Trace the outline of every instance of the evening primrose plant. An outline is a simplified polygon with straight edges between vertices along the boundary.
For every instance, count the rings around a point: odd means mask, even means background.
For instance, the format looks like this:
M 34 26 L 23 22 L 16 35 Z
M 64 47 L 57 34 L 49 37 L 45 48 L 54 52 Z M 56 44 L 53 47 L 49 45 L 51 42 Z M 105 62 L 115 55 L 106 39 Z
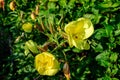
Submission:
M 0 0 L 0 56 L 1 61 L 0 63 L 1 67 L 0 68 L 0 79 L 3 80 L 58 80 L 98 80 L 120 80 L 120 49 L 119 51 L 120 45 L 120 0 Z
M 81 50 L 87 50 L 91 47 L 90 46 L 87 42 L 87 39 L 93 34 L 94 30 L 94 28 L 92 22 L 87 18 L 79 18 L 78 20 L 74 21 L 71 22 L 66 25 L 64 29 L 67 35 L 68 41 L 68 42 L 70 46 L 71 47 L 75 46 L 77 48 Z

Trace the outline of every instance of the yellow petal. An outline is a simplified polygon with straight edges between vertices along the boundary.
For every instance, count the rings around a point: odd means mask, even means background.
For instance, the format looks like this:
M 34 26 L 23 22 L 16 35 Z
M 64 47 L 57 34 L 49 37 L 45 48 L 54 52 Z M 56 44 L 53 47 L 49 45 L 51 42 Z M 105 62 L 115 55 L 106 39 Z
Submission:
M 51 76 L 55 75 L 58 71 L 58 69 L 48 69 L 50 70 L 46 70 L 44 74 L 45 75 Z
M 68 42 L 70 47 L 73 47 L 73 41 L 72 43 L 73 39 L 72 41 L 72 35 L 67 35 L 68 37 Z
M 75 22 L 76 21 L 74 21 L 70 22 L 70 23 L 66 25 L 64 29 L 67 34 L 70 34 L 68 33 L 73 32 L 73 28 L 75 28 L 75 24 L 74 26 Z
M 68 41 L 71 48 L 73 46 L 74 42 L 72 39 L 74 39 L 83 40 L 85 32 L 84 27 L 83 29 L 84 23 L 84 21 L 73 21 L 71 22 L 65 26 L 65 32 L 66 32 L 68 37 Z
M 88 41 L 83 40 L 85 41 L 76 40 L 75 42 L 75 39 L 73 45 L 77 48 L 81 50 L 87 50 L 91 47 L 90 46 L 87 42 Z
M 65 31 L 67 34 L 72 33 L 70 34 L 75 34 L 81 32 L 81 33 L 84 32 L 84 27 L 83 29 L 84 23 L 83 21 L 73 21 L 69 23 L 65 26 Z
M 85 29 L 85 34 L 84 39 L 86 39 L 90 37 L 93 33 L 94 32 L 94 28 L 92 23 L 89 19 L 85 18 L 80 18 L 76 21 L 81 21 L 79 22 L 84 21 L 84 26 L 83 26 Z

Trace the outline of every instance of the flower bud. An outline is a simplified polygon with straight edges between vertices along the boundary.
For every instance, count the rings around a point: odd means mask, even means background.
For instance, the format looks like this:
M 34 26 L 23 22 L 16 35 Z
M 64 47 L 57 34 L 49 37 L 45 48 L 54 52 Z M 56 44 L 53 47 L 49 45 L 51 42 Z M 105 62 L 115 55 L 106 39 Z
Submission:
M 25 47 L 29 49 L 30 51 L 34 53 L 38 53 L 39 52 L 37 48 L 37 44 L 31 40 L 30 40 L 25 43 Z
M 60 65 L 56 58 L 55 57 L 55 56 L 48 52 L 43 52 L 35 56 L 35 67 L 37 71 L 38 71 L 40 75 L 45 75 L 52 76 L 56 74 L 59 70 L 60 69 Z
M 64 67 L 63 65 L 63 70 L 64 74 L 67 79 L 68 80 L 70 80 L 70 71 L 68 62 L 65 62 Z
M 0 9 L 1 7 L 4 11 L 4 4 L 5 4 L 4 0 L 0 0 Z
M 14 11 L 16 7 L 16 3 L 13 1 L 11 2 L 10 3 L 10 8 L 13 12 Z
M 38 15 L 39 13 L 39 5 L 36 5 L 35 14 Z
M 25 23 L 22 25 L 22 29 L 26 32 L 30 33 L 32 30 L 32 24 L 28 22 L 29 23 Z
M 36 16 L 34 12 L 32 12 L 31 15 L 31 19 L 34 20 L 36 19 Z

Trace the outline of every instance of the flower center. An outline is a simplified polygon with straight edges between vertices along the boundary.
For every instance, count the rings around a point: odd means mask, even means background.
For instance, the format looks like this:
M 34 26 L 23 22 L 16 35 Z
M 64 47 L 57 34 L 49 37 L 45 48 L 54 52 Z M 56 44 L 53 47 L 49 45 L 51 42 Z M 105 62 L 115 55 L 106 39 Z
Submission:
M 76 39 L 78 39 L 78 36 L 75 36 Z

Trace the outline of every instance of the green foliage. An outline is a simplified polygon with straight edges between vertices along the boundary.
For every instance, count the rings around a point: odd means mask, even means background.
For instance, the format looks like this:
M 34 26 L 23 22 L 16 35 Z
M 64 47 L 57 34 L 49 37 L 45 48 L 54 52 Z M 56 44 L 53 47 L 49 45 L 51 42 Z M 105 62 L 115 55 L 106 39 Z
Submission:
M 9 5 L 11 1 L 12 0 L 3 0 L 5 1 L 4 10 L 0 7 L 0 60 L 1 58 L 0 65 L 0 79 L 3 80 L 58 80 L 65 80 L 65 78 L 64 74 L 62 70 L 63 66 L 66 61 L 69 63 L 71 78 L 71 80 L 119 80 L 120 78 L 120 49 L 119 51 L 120 43 L 120 13 L 119 15 L 120 9 L 120 1 L 118 0 L 13 0 L 16 2 L 16 6 L 14 11 L 10 10 Z M 82 51 L 74 47 L 70 48 L 66 39 L 66 35 L 64 33 L 64 26 L 70 22 L 74 20 L 76 20 L 81 17 L 86 17 L 90 19 L 94 25 L 94 34 L 89 38 L 90 48 L 88 51 L 84 50 Z M 34 58 L 36 54 L 34 54 L 30 51 L 27 51 L 27 54 L 23 52 L 25 52 L 25 42 L 29 40 L 33 40 L 38 46 L 38 48 L 40 52 L 47 51 L 51 53 L 56 56 L 60 63 L 61 69 L 55 76 L 41 76 L 35 69 L 34 62 Z M 33 25 L 32 30 L 30 33 L 24 32 L 23 28 L 22 30 L 22 25 L 27 22 L 29 22 Z M 36 11 L 36 5 L 40 6 L 39 7 L 39 13 L 34 15 L 35 19 L 34 21 L 31 17 L 31 13 Z

